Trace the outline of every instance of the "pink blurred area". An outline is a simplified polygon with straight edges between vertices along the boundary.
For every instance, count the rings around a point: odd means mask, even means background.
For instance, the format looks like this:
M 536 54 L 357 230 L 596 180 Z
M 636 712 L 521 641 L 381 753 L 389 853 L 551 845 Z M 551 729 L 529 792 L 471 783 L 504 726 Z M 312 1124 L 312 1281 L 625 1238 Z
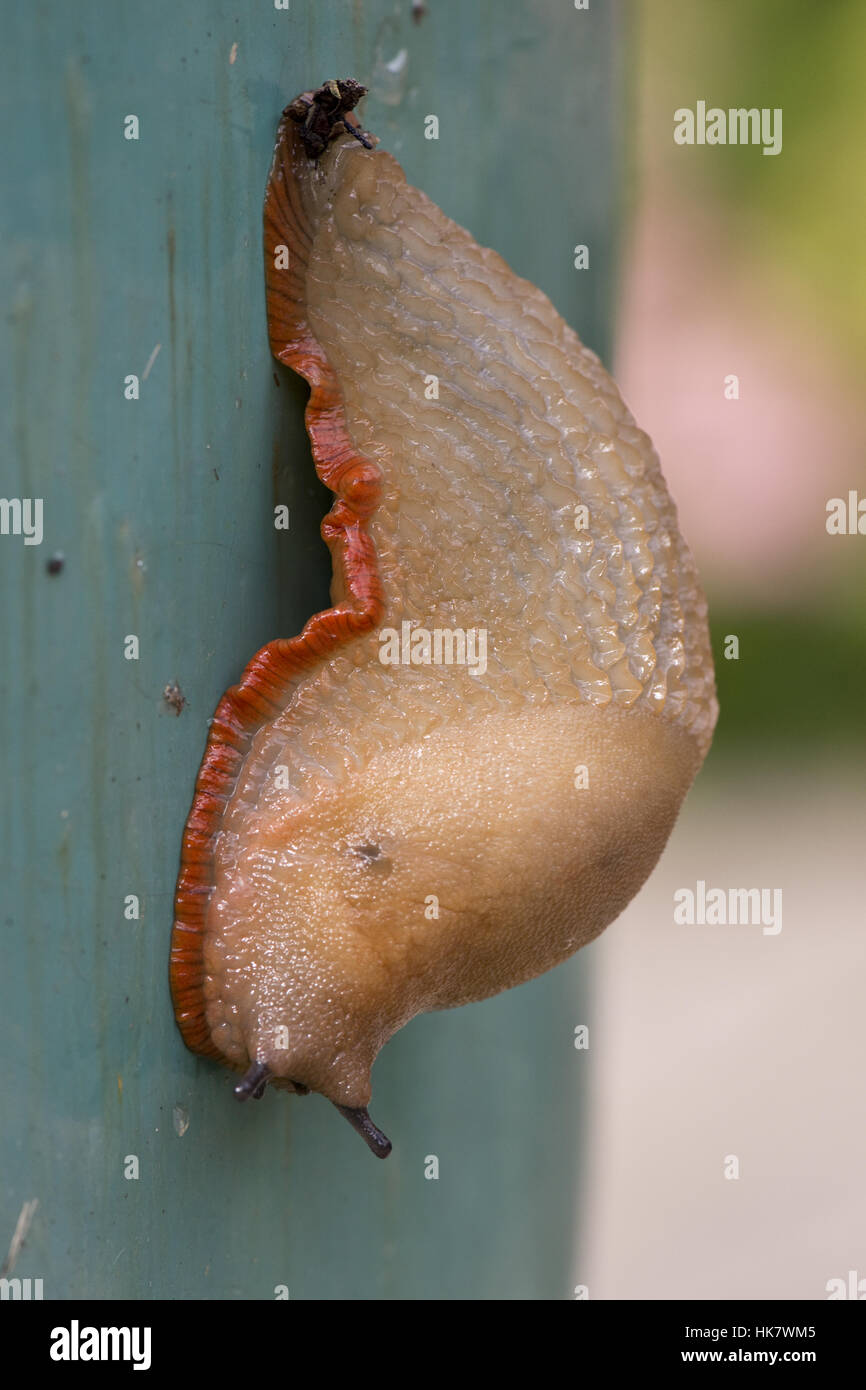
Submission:
M 785 279 L 752 253 L 747 233 L 716 211 L 674 191 L 656 169 L 639 204 L 626 254 L 617 335 L 616 377 L 629 408 L 654 442 L 686 536 L 712 598 L 762 607 L 792 602 L 838 582 L 844 538 L 830 549 L 825 526 L 827 500 L 857 486 L 866 495 L 866 431 L 861 396 L 837 345 Z M 725 379 L 735 373 L 739 382 L 739 399 L 725 399 Z
M 866 1277 L 866 1126 L 855 1097 L 866 1058 L 863 1035 L 862 757 L 827 725 L 827 742 L 810 762 L 794 744 L 784 763 L 757 745 L 749 766 L 726 759 L 724 708 L 712 759 L 690 795 L 659 866 L 621 918 L 587 950 L 594 974 L 594 1002 L 586 1064 L 591 1093 L 587 1197 L 579 1214 L 574 1281 L 600 1299 L 825 1299 L 834 1280 Z M 715 615 L 741 607 L 802 616 L 806 630 L 841 605 L 862 607 L 864 537 L 827 535 L 827 502 L 855 490 L 866 498 L 866 427 L 862 383 L 805 273 L 797 274 L 790 247 L 780 255 L 756 213 L 724 199 L 711 163 L 685 165 L 671 142 L 669 113 L 681 104 L 661 50 L 639 101 L 642 184 L 624 253 L 614 372 L 627 404 L 654 442 Z M 784 928 L 774 937 L 753 926 L 678 926 L 673 909 L 677 892 L 700 881 L 720 887 L 777 887 L 784 899 Z M 808 160 L 791 144 L 803 174 L 803 199 L 810 197 Z M 739 399 L 726 399 L 726 377 L 738 377 Z M 798 700 L 798 688 L 775 691 L 780 704 Z M 805 641 L 802 671 L 812 674 Z

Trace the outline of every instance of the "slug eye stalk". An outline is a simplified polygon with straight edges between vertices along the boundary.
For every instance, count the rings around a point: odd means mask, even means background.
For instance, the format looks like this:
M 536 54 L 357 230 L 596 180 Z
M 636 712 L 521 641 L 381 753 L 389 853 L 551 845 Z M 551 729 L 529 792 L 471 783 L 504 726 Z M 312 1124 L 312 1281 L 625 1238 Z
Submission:
M 366 1108 L 352 1108 L 334 1104 L 335 1107 L 361 1136 L 373 1154 L 383 1159 L 389 1155 L 392 1149 L 391 1142 L 371 1119 Z M 255 1060 L 234 1088 L 234 1095 L 239 1102 L 262 1098 L 272 1074 L 267 1065 Z M 296 1091 L 301 1094 L 307 1094 L 309 1088 L 299 1083 L 292 1083 Z
M 378 1128 L 371 1119 L 366 1108 L 353 1108 L 336 1105 L 335 1107 L 364 1139 L 373 1154 L 378 1157 L 384 1159 L 390 1154 L 392 1147 L 391 1141 Z
M 261 1099 L 271 1075 L 269 1068 L 263 1063 L 255 1061 L 234 1088 L 234 1095 L 239 1102 L 244 1102 L 250 1098 Z

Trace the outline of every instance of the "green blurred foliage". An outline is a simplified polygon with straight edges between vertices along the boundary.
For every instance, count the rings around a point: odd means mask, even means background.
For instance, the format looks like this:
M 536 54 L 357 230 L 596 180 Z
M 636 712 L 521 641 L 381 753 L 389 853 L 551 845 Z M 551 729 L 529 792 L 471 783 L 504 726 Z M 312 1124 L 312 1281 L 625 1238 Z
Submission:
M 638 0 L 638 61 L 643 71 L 646 115 L 659 126 L 650 136 L 668 151 L 666 163 L 676 162 L 677 179 L 700 196 L 711 196 L 749 238 L 751 247 L 794 283 L 818 318 L 840 341 L 841 354 L 853 356 L 857 370 L 866 364 L 866 264 L 863 253 L 866 224 L 866 119 L 863 94 L 866 47 L 866 5 L 860 0 Z M 673 111 L 680 106 L 693 107 L 698 99 L 723 107 L 783 108 L 783 149 L 777 157 L 745 157 L 740 147 L 716 147 L 710 162 L 701 149 L 673 145 Z
M 772 278 L 792 334 L 801 334 L 809 351 L 837 349 L 835 365 L 857 393 L 866 358 L 866 124 L 863 102 L 866 4 L 856 0 L 636 0 L 635 61 L 646 177 L 659 178 L 684 201 L 710 206 L 725 225 L 732 259 L 745 253 Z M 760 596 L 750 608 L 727 610 L 709 596 L 721 715 L 715 751 L 756 756 L 865 746 L 866 730 L 863 709 L 866 686 L 866 609 L 859 565 L 836 575 L 836 598 L 828 609 L 826 582 L 813 612 L 794 607 L 763 612 Z M 758 148 L 724 147 L 677 146 L 673 139 L 675 109 L 695 106 L 700 99 L 709 106 L 783 109 L 783 148 L 777 156 L 764 156 Z M 740 638 L 740 660 L 724 659 L 724 637 L 731 632 Z
M 866 744 L 863 695 L 866 688 L 866 622 L 847 612 L 828 617 L 825 610 L 766 614 L 711 608 L 711 631 L 721 713 L 715 748 L 724 747 L 724 754 L 771 755 L 799 750 L 805 755 L 813 748 L 832 745 L 849 753 L 856 747 L 860 756 Z M 725 639 L 729 633 L 739 637 L 739 659 L 724 659 Z

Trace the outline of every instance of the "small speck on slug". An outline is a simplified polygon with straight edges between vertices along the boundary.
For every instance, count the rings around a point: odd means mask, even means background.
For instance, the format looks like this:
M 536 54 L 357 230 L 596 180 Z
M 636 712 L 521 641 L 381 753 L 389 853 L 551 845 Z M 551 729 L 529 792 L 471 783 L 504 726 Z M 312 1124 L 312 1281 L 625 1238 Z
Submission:
M 353 111 L 365 89 L 349 78 L 303 92 L 283 113 L 266 194 L 264 243 L 269 337 L 273 356 L 311 385 L 305 417 L 318 476 L 335 497 L 321 530 L 333 557 L 332 607 L 312 616 L 298 637 L 277 637 L 257 653 L 215 710 L 183 840 L 171 953 L 171 985 L 177 1023 L 188 1047 L 233 1069 L 238 1100 L 261 1098 L 267 1087 L 326 1096 L 380 1158 L 392 1147 L 370 1118 L 371 1068 L 383 1044 L 418 1014 L 486 998 L 549 970 L 595 937 L 620 914 L 653 869 L 711 741 L 717 710 L 705 601 L 651 442 L 631 416 L 610 376 L 543 295 L 443 214 L 361 127 Z M 384 631 L 406 633 L 405 656 L 382 661 Z M 485 633 L 485 668 L 466 663 L 467 634 Z

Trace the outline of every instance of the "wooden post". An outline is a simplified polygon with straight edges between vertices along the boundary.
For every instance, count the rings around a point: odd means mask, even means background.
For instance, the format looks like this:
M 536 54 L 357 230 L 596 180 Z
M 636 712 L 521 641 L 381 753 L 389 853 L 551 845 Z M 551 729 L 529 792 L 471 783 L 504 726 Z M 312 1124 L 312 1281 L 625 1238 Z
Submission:
M 286 100 L 331 76 L 354 76 L 372 88 L 362 115 L 417 185 L 548 294 L 585 340 L 606 357 L 618 173 L 617 7 L 429 0 L 426 18 L 413 23 L 410 0 L 276 5 L 122 0 L 110 7 L 86 1 L 72 6 L 14 6 L 5 17 L 7 187 L 0 253 L 12 292 L 4 322 L 3 496 L 43 500 L 42 544 L 1 536 L 4 766 L 3 1027 L 0 1260 L 26 1202 L 38 1200 L 13 1273 L 43 1280 L 45 1298 L 308 1298 L 555 1299 L 572 1296 L 584 1082 L 573 1029 L 588 1019 L 583 960 L 488 1003 L 417 1020 L 391 1042 L 376 1065 L 376 1118 L 396 1143 L 391 1159 L 378 1164 L 322 1099 L 268 1095 L 261 1105 L 237 1107 L 230 1074 L 187 1053 L 174 1026 L 166 980 L 179 840 L 216 699 L 262 642 L 293 633 L 327 600 L 329 561 L 317 527 L 329 500 L 313 477 L 301 416 L 305 391 L 269 358 L 263 294 L 261 208 L 277 117 Z M 274 504 L 290 506 L 290 530 L 273 529 Z M 589 247 L 589 269 L 575 269 L 575 246 Z M 427 115 L 439 117 L 439 140 L 424 138 Z

